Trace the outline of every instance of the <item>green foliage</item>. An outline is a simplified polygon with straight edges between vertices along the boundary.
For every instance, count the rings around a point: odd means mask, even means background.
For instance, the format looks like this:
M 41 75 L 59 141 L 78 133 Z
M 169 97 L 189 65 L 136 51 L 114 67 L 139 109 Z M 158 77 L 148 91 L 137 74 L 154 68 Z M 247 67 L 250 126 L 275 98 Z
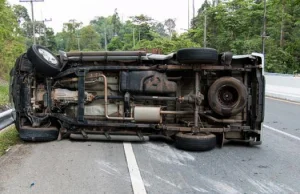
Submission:
M 175 52 L 180 49 L 182 48 L 199 47 L 201 46 L 197 43 L 191 41 L 186 35 L 187 34 L 184 34 L 178 37 L 175 35 L 174 34 L 171 40 L 168 38 L 157 38 L 152 41 L 146 40 L 142 40 L 136 47 L 136 49 L 152 49 L 157 48 L 161 50 L 164 54 L 169 54 L 167 53 Z
M 18 132 L 14 126 L 13 126 L 11 127 L 10 127 L 3 132 L 0 133 L 0 156 L 4 154 L 9 147 L 14 145 L 22 141 L 19 138 Z
M 7 105 L 9 100 L 9 90 L 8 86 L 6 86 L 0 85 L 0 107 L 4 105 Z
M 114 37 L 108 45 L 108 50 L 111 51 L 122 50 L 123 46 L 124 46 L 124 44 L 119 37 Z
M 89 26 L 83 27 L 80 31 L 80 41 L 81 49 L 84 50 L 95 51 L 100 50 L 100 36 L 96 31 L 90 24 Z
M 53 29 L 46 27 L 45 23 L 41 21 L 35 21 L 37 39 L 37 43 L 46 46 L 54 52 L 59 50 L 70 51 L 80 50 L 85 51 L 108 50 L 112 51 L 121 50 L 160 49 L 165 53 L 174 52 L 180 48 L 193 47 L 199 47 L 203 45 L 204 29 L 204 16 L 207 15 L 207 41 L 206 43 L 207 47 L 215 48 L 220 52 L 227 51 L 231 51 L 235 54 L 245 54 L 253 52 L 262 52 L 262 26 L 264 8 L 262 0 L 240 0 L 220 1 L 216 4 L 210 4 L 211 1 L 205 0 L 198 12 L 197 16 L 193 18 L 191 24 L 192 28 L 183 34 L 177 35 L 175 31 L 176 23 L 175 19 L 167 19 L 163 22 L 158 22 L 146 15 L 142 15 L 131 16 L 129 20 L 125 21 L 121 21 L 117 9 L 108 17 L 99 16 L 90 21 L 89 25 L 83 27 L 81 21 L 71 20 L 65 23 L 61 31 L 55 34 Z M 267 0 L 267 36 L 265 49 L 266 51 L 266 71 L 275 72 L 291 73 L 300 70 L 300 1 L 282 0 Z M 22 52 L 25 52 L 28 47 L 33 44 L 32 22 L 25 7 L 18 5 L 11 7 L 7 5 L 5 0 L 0 0 L 0 76 L 7 75 L 15 60 Z
M 23 52 L 25 51 L 25 40 L 18 26 L 18 23 L 16 15 L 14 13 L 12 8 L 6 4 L 6 1 L 2 0 L 0 0 L 0 75 L 1 77 L 6 79 L 8 78 L 8 74 L 10 70 L 13 66 L 16 58 Z
M 192 28 L 189 32 L 189 37 L 195 42 L 202 43 L 204 31 L 204 15 L 207 15 L 207 47 L 217 48 L 220 52 L 225 51 L 231 51 L 237 54 L 244 54 L 254 52 L 262 52 L 262 41 L 263 11 L 263 1 L 243 0 L 232 0 L 225 3 L 220 3 L 214 6 L 210 5 L 206 0 L 199 10 L 197 15 L 192 22 Z M 266 44 L 266 71 L 289 73 L 300 69 L 299 65 L 300 59 L 300 42 L 299 38 L 300 32 L 300 6 L 299 2 L 287 0 L 286 1 L 274 0 L 269 0 L 267 3 L 267 37 Z

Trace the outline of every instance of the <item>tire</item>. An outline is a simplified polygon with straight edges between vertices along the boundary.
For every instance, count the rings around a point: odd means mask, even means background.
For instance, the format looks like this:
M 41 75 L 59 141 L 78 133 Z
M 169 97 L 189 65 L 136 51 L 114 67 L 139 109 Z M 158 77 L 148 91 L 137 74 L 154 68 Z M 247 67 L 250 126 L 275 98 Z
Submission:
M 36 72 L 46 76 L 48 77 L 52 77 L 56 75 L 60 72 L 61 65 L 60 62 L 56 56 L 48 49 L 39 45 L 32 45 L 27 51 L 27 56 L 31 63 L 35 66 Z M 48 55 L 48 57 L 52 59 L 51 61 L 46 59 L 46 58 L 43 56 Z M 42 51 L 44 54 L 44 55 L 41 53 Z
M 175 137 L 175 147 L 179 149 L 190 151 L 208 151 L 214 149 L 216 146 L 216 136 L 213 134 L 203 134 L 205 133 L 194 135 L 190 133 L 177 133 Z
M 54 127 L 44 128 L 35 128 L 28 126 L 23 126 L 18 130 L 19 132 L 19 136 L 23 141 L 32 142 L 42 142 L 53 141 L 57 139 L 59 134 L 58 129 Z
M 218 61 L 218 53 L 215 49 L 209 48 L 185 48 L 187 49 L 182 49 L 177 51 L 177 61 L 183 64 L 216 64 Z
M 235 78 L 231 77 L 222 77 L 214 82 L 210 87 L 208 93 L 208 98 L 209 104 L 213 111 L 218 114 L 222 116 L 233 116 L 241 112 L 245 107 L 247 103 L 248 92 L 246 87 L 242 82 Z

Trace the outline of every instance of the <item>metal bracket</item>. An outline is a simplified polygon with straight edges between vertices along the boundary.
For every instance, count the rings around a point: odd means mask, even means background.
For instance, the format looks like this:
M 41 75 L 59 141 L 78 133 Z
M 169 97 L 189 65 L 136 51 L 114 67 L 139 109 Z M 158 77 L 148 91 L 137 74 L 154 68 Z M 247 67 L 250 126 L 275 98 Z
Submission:
M 137 131 L 137 134 L 141 141 L 145 141 L 145 139 L 143 135 L 142 135 L 140 131 Z
M 111 140 L 111 137 L 107 131 L 105 132 L 104 133 L 105 137 L 109 140 Z
M 75 73 L 78 77 L 78 106 L 77 121 L 80 122 L 84 122 L 84 112 L 85 104 L 84 106 L 85 100 L 85 77 L 88 71 L 85 69 L 78 69 Z
M 221 148 L 223 148 L 225 140 L 225 133 L 222 133 L 221 136 L 222 140 L 221 138 Z
M 51 87 L 52 83 L 52 78 L 46 78 L 46 82 L 47 96 L 47 112 L 51 113 L 52 101 L 51 97 L 51 93 L 52 85 Z
M 83 136 L 86 140 L 88 137 L 88 136 L 84 130 L 81 130 L 82 137 Z

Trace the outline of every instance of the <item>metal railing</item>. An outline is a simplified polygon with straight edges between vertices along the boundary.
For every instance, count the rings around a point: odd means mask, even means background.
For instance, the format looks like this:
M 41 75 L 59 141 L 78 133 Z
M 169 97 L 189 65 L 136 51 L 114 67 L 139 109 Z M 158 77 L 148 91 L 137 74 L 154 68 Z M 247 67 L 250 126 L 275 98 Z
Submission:
M 0 113 L 0 131 L 5 128 L 9 126 L 14 123 L 14 119 L 15 111 L 14 109 L 10 109 L 4 112 Z

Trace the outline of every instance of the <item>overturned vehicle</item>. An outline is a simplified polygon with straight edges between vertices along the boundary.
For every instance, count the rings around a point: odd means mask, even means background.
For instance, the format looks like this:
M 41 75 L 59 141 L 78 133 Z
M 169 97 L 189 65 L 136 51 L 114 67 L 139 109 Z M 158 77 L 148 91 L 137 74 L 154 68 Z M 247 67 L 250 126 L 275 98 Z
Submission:
M 77 140 L 145 141 L 154 138 L 166 138 L 174 141 L 176 147 L 184 150 L 201 151 L 213 149 L 218 143 L 223 146 L 224 140 L 244 142 L 253 145 L 261 145 L 261 131 L 264 114 L 264 91 L 265 83 L 263 73 L 264 62 L 263 55 L 256 53 L 245 55 L 233 55 L 229 52 L 219 53 L 213 48 L 190 48 L 182 49 L 168 55 L 160 55 L 148 53 L 142 51 L 90 52 L 60 52 L 56 56 L 47 49 L 38 45 L 33 45 L 16 60 L 15 66 L 11 71 L 11 99 L 16 111 L 15 122 L 21 139 L 28 141 L 48 141 L 69 138 Z

